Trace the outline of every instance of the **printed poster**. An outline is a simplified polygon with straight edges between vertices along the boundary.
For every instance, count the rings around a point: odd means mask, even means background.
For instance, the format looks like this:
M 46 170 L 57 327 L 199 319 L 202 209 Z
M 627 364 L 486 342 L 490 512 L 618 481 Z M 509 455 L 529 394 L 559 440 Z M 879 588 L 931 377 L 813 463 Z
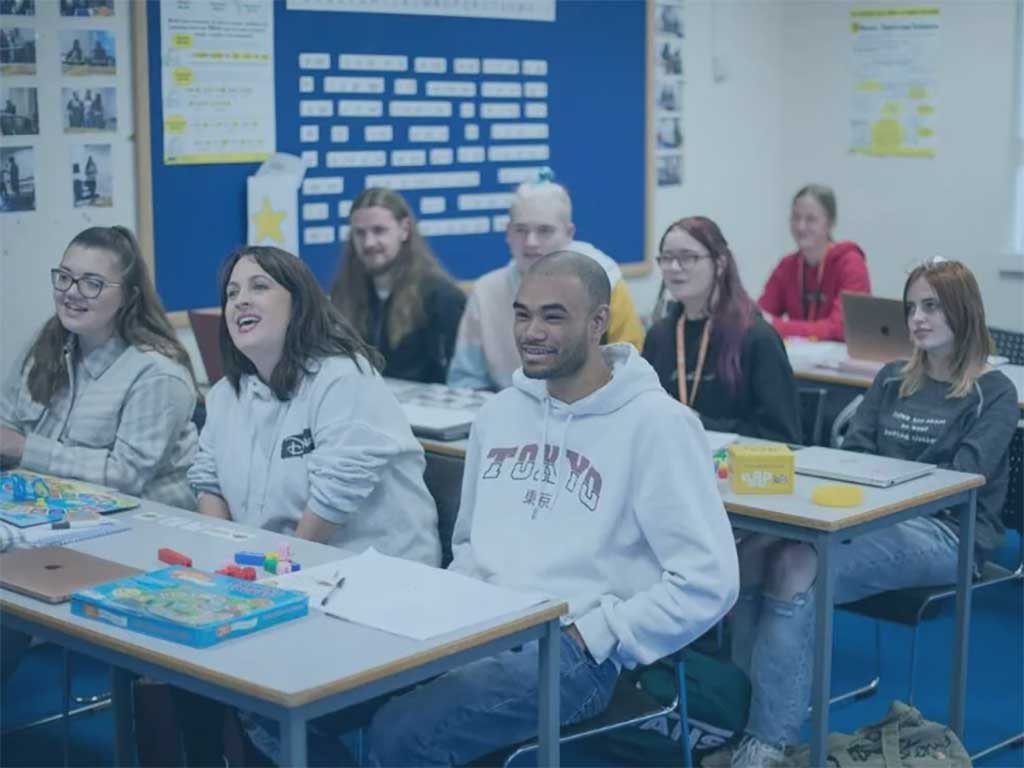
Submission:
M 851 10 L 850 17 L 853 87 L 851 102 L 851 152 L 879 156 L 934 157 L 937 149 L 936 96 L 939 48 L 940 10 L 936 7 L 878 8 Z
M 194 2 L 190 0 L 162 0 L 160 6 L 164 150 L 163 158 L 166 165 L 260 162 L 272 154 L 276 144 L 273 41 L 273 4 L 264 0 L 234 0 L 230 2 Z

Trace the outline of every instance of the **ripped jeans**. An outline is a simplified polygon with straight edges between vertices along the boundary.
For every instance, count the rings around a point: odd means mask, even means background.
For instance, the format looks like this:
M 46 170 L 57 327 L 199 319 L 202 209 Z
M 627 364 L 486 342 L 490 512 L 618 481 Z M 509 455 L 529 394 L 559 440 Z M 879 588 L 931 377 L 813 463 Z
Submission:
M 769 584 L 784 583 L 787 575 L 773 572 L 773 550 L 768 546 L 761 557 L 744 557 L 744 549 L 769 542 L 768 538 L 752 536 L 742 542 L 740 547 L 741 595 L 732 613 L 733 661 L 751 678 L 752 696 L 746 732 L 774 746 L 797 745 L 809 703 L 813 660 L 813 640 L 815 629 L 815 602 L 812 588 L 796 594 L 788 601 L 764 593 Z M 930 517 L 912 519 L 834 546 L 835 604 L 842 604 L 893 589 L 955 583 L 959 542 L 950 530 Z M 792 546 L 794 542 L 776 541 L 776 546 Z M 761 574 L 750 572 L 763 562 Z

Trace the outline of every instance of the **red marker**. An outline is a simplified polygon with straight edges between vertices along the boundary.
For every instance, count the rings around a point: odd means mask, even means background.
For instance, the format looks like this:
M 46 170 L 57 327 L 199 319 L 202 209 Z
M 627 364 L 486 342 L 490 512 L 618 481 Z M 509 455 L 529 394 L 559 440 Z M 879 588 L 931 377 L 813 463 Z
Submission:
M 158 551 L 158 558 L 160 561 L 170 565 L 179 565 L 187 567 L 191 567 L 193 563 L 191 558 L 170 548 L 160 548 Z

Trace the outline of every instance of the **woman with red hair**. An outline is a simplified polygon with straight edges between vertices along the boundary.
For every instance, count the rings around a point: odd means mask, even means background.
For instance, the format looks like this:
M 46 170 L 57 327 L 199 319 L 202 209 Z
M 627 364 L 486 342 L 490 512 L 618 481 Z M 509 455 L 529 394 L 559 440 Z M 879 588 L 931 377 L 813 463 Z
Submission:
M 793 373 L 779 335 L 762 318 L 756 306 L 743 287 L 733 255 L 717 224 L 709 218 L 698 216 L 681 219 L 670 226 L 661 239 L 657 261 L 662 272 L 664 288 L 672 298 L 667 316 L 650 328 L 644 344 L 644 357 L 653 365 L 666 391 L 697 412 L 706 428 L 791 443 L 801 442 L 798 398 Z

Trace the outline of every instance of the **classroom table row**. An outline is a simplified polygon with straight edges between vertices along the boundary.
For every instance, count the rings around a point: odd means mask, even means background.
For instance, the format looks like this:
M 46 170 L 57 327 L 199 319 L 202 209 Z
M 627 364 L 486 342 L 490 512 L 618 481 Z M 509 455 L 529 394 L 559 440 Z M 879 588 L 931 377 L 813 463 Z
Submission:
M 67 605 L 50 605 L 0 589 L 0 609 L 7 624 L 111 664 L 115 671 L 116 754 L 120 765 L 129 763 L 132 752 L 130 689 L 132 675 L 146 675 L 277 720 L 281 725 L 282 753 L 288 765 L 306 764 L 306 723 L 316 717 L 407 686 L 474 659 L 536 639 L 541 641 L 539 718 L 542 765 L 558 765 L 558 621 L 568 607 L 555 601 L 430 641 L 414 641 L 328 617 L 319 613 L 202 651 L 74 616 Z M 720 486 L 726 509 L 735 528 L 807 542 L 817 549 L 820 571 L 814 588 L 817 612 L 812 693 L 811 764 L 825 764 L 831 672 L 834 580 L 833 553 L 842 542 L 911 518 L 961 504 L 955 640 L 951 660 L 950 726 L 962 737 L 976 496 L 984 477 L 937 469 L 928 475 L 887 489 L 866 488 L 863 504 L 844 509 L 818 506 L 811 501 L 812 490 L 824 480 L 797 475 L 792 495 L 739 495 L 724 482 Z M 83 551 L 145 570 L 157 569 L 156 549 L 167 546 L 190 554 L 198 568 L 213 570 L 230 560 L 244 535 L 244 549 L 270 550 L 287 537 L 230 523 L 240 538 L 235 541 L 204 534 L 201 516 L 147 502 L 138 510 L 120 514 L 131 530 L 73 545 Z M 340 558 L 342 550 L 289 538 L 296 559 L 308 567 Z M 464 442 L 427 444 L 429 462 L 448 462 L 460 480 Z M 451 482 L 438 500 L 443 534 L 453 521 L 442 519 L 457 509 L 457 482 Z M 169 515 L 197 523 L 183 527 L 160 522 Z M 287 664 L 267 664 L 286 655 Z M 301 653 L 283 653 L 281 649 L 301 649 Z M 150 519 L 155 510 L 164 518 Z

